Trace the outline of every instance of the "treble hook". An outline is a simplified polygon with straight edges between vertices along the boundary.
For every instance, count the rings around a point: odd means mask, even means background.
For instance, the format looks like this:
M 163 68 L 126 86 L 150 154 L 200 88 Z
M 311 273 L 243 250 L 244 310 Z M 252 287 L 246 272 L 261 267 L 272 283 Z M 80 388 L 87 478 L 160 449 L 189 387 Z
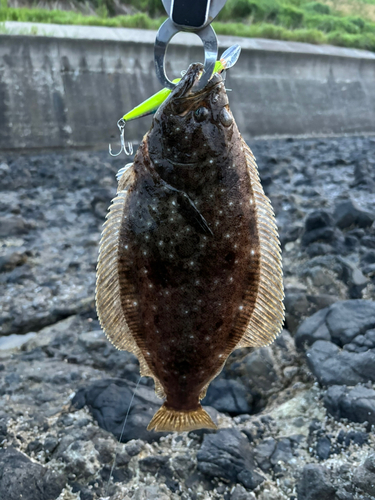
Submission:
M 128 142 L 128 144 L 126 148 L 124 137 L 124 131 L 126 123 L 124 119 L 122 117 L 117 123 L 117 125 L 120 131 L 121 149 L 119 153 L 115 154 L 112 153 L 112 149 L 110 143 L 109 146 L 109 153 L 112 157 L 116 157 L 120 155 L 123 150 L 126 155 L 131 156 L 133 153 L 133 146 L 131 142 Z

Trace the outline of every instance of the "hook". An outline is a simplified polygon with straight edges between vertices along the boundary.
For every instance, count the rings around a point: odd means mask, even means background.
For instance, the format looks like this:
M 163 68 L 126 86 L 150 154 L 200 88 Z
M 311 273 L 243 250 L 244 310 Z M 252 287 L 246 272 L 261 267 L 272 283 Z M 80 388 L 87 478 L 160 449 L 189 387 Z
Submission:
M 124 131 L 126 123 L 124 119 L 122 117 L 117 123 L 117 125 L 120 131 L 121 148 L 119 153 L 116 154 L 112 153 L 112 149 L 110 143 L 109 146 L 109 153 L 112 157 L 116 157 L 120 155 L 123 150 L 126 155 L 131 156 L 133 153 L 133 146 L 131 142 L 128 142 L 127 147 L 125 144 L 124 135 Z

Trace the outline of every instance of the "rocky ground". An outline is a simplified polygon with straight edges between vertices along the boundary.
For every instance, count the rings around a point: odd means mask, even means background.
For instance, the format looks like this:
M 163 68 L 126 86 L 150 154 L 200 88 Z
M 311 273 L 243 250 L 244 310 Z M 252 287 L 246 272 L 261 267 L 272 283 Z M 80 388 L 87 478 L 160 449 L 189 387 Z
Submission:
M 121 500 L 212 499 L 239 500 L 367 500 L 375 498 L 375 302 L 375 138 L 354 137 L 335 139 L 254 141 L 251 145 L 258 160 L 263 184 L 275 207 L 283 249 L 286 299 L 286 328 L 271 348 L 237 350 L 229 359 L 223 373 L 211 385 L 205 403 L 220 429 L 179 434 L 155 434 L 145 429 L 159 402 L 148 379 L 141 379 L 120 444 L 116 444 L 139 376 L 138 362 L 130 353 L 115 351 L 101 332 L 94 309 L 95 268 L 101 228 L 108 206 L 116 191 L 115 174 L 125 161 L 110 159 L 105 152 L 73 152 L 20 155 L 0 153 L 0 313 L 0 498 L 10 500 Z M 115 454 L 116 459 L 111 482 L 109 478 Z

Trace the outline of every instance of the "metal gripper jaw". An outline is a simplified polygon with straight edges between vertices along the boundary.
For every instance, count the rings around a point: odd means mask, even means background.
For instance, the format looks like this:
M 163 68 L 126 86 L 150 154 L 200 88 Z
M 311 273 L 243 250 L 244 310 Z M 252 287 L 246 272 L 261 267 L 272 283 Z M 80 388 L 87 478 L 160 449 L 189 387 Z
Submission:
M 204 72 L 199 83 L 198 88 L 202 88 L 207 84 L 213 73 L 218 54 L 218 44 L 216 35 L 211 25 L 211 23 L 225 5 L 226 0 L 162 0 L 165 8 L 169 17 L 160 28 L 157 34 L 154 53 L 156 73 L 162 86 L 172 89 L 176 86 L 167 76 L 165 70 L 165 57 L 167 48 L 170 41 L 178 32 L 183 31 L 192 32 L 198 35 L 201 39 L 203 43 L 205 53 Z

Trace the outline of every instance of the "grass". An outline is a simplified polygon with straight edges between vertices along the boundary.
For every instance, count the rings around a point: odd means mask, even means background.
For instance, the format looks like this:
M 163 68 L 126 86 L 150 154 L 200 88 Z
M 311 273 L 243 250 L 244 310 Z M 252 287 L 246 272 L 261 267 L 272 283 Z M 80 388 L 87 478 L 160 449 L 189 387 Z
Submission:
M 334 10 L 344 16 L 351 15 L 359 16 L 365 19 L 375 22 L 375 0 L 328 0 L 324 2 Z
M 329 44 L 375 51 L 375 0 L 323 0 L 319 1 L 299 0 L 228 0 L 214 25 L 215 29 L 219 34 L 287 40 L 321 44 Z M 141 11 L 132 15 L 110 16 L 114 8 L 113 0 L 92 0 L 97 12 L 96 17 L 71 11 L 64 11 L 33 8 L 9 8 L 4 0 L 0 0 L 0 23 L 6 21 L 22 21 L 46 23 L 157 29 L 165 17 L 160 0 L 122 0 L 128 5 Z

